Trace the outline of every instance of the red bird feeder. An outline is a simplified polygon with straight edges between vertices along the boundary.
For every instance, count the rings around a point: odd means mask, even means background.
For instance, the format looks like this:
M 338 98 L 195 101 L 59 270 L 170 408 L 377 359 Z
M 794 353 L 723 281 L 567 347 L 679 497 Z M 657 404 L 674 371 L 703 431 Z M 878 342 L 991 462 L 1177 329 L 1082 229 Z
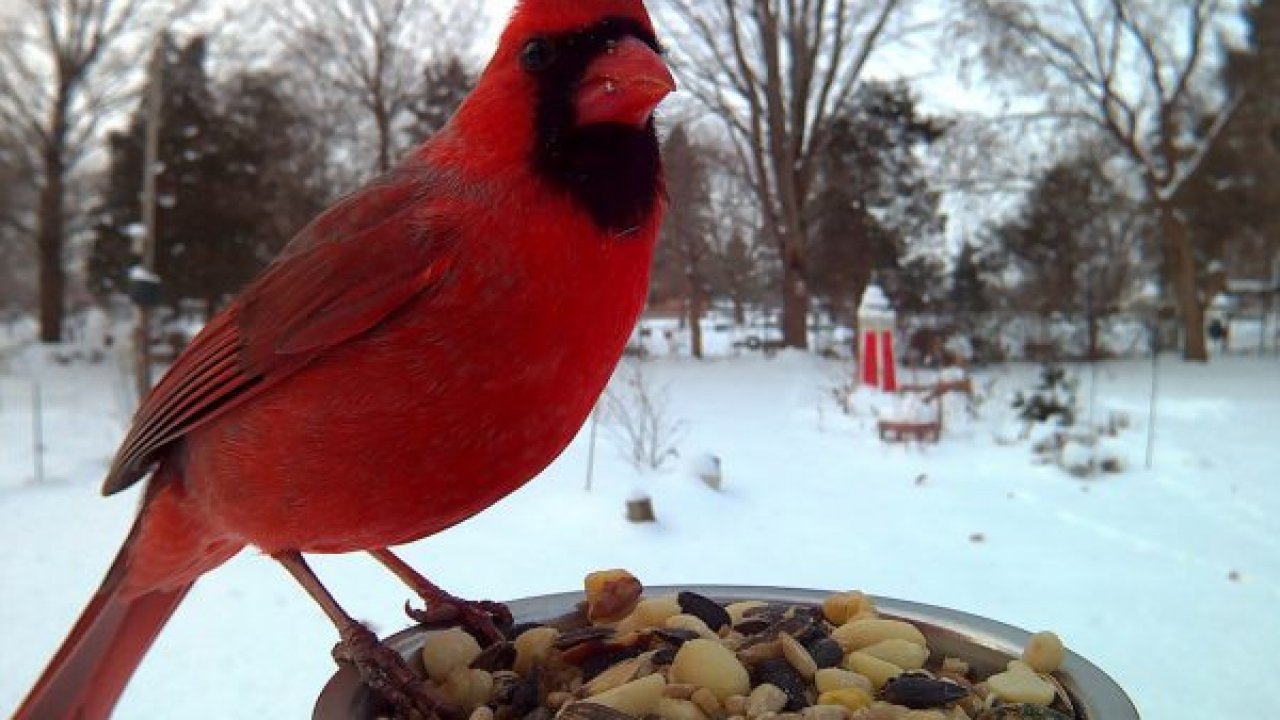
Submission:
M 883 291 L 878 285 L 870 284 L 865 291 L 858 312 L 859 334 L 859 371 L 861 384 L 871 386 L 887 392 L 897 391 L 896 364 L 893 337 L 893 330 L 896 316 Z

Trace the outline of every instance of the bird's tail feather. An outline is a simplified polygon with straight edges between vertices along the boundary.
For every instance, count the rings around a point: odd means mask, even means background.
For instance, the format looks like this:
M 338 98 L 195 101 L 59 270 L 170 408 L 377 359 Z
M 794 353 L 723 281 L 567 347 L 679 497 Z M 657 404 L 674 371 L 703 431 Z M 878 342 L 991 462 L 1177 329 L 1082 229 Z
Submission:
M 135 532 L 118 555 L 102 584 L 25 700 L 15 713 L 13 720 L 97 720 L 108 717 L 133 673 L 161 630 L 193 583 L 139 595 L 125 592 L 128 554 Z

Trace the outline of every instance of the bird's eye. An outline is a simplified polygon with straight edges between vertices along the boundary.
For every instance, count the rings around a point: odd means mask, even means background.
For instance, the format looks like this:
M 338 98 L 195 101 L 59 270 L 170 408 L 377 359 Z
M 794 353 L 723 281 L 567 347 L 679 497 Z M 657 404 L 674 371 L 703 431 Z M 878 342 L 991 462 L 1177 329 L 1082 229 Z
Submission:
M 537 37 L 527 41 L 521 52 L 520 60 L 523 67 L 528 71 L 535 72 L 543 70 L 550 66 L 555 61 L 555 48 L 549 39 Z

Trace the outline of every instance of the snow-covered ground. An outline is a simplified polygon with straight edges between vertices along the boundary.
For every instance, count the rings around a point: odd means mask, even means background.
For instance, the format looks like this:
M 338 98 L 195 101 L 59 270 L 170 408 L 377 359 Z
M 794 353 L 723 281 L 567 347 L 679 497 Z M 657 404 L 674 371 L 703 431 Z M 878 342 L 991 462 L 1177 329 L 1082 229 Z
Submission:
M 1097 373 L 1098 416 L 1123 410 L 1134 424 L 1109 443 L 1131 463 L 1128 472 L 1081 481 L 1055 467 L 1033 465 L 1029 442 L 1001 444 L 1011 418 L 1004 397 L 1034 384 L 1035 367 L 1011 366 L 982 371 L 974 383 L 988 395 L 975 421 L 959 411 L 938 446 L 887 446 L 876 440 L 871 403 L 858 394 L 850 417 L 837 410 L 830 391 L 851 372 L 840 363 L 786 353 L 769 360 L 753 354 L 704 362 L 661 357 L 642 364 L 649 381 L 668 390 L 672 417 L 684 423 L 681 458 L 659 473 L 638 474 L 602 434 L 591 492 L 584 490 L 589 442 L 585 432 L 551 468 L 528 486 L 470 522 L 406 548 L 404 556 L 443 586 L 466 597 L 511 598 L 578 588 L 586 571 L 624 566 L 649 583 L 733 583 L 864 590 L 971 611 L 1030 629 L 1052 629 L 1125 686 L 1146 718 L 1174 720 L 1267 716 L 1280 710 L 1280 679 L 1272 661 L 1280 644 L 1280 444 L 1280 358 L 1221 357 L 1208 366 L 1162 362 L 1154 468 L 1144 469 L 1150 365 L 1136 360 L 1106 364 Z M 0 658 L 0 713 L 14 708 L 96 586 L 130 522 L 137 496 L 100 499 L 97 485 L 126 422 L 128 401 L 118 365 L 35 363 L 28 351 L 0 369 Z M 325 618 L 275 563 L 246 552 L 200 582 L 160 637 L 119 706 L 119 718 L 303 718 L 334 667 L 328 654 L 335 638 Z M 404 590 L 370 559 L 352 556 L 316 559 L 317 570 L 352 611 L 385 633 L 403 627 Z M 45 481 L 33 480 L 30 403 L 34 377 L 40 381 L 46 431 Z M 625 501 L 638 487 L 652 494 L 659 523 L 638 527 L 622 520 Z M 722 457 L 725 484 L 718 494 L 690 477 L 689 466 L 708 451 Z M 1081 375 L 1080 398 L 1090 398 L 1089 373 Z

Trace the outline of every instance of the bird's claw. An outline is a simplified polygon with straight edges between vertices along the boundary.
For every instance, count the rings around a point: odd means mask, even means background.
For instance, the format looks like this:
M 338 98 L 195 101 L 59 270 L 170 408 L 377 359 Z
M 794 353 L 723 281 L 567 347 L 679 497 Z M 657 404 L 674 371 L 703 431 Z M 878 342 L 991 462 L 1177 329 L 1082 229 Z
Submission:
M 456 624 L 489 643 L 499 642 L 507 639 L 508 632 L 514 627 L 514 619 L 508 607 L 503 603 L 491 601 L 469 601 L 452 598 L 446 601 L 429 603 L 424 609 L 413 608 L 406 601 L 405 612 L 410 618 L 419 623 L 426 626 L 451 625 Z
M 379 641 L 377 637 L 363 625 L 357 624 L 342 630 L 340 642 L 333 649 L 333 658 L 339 663 L 349 663 L 356 668 L 365 684 L 394 707 L 397 718 L 407 720 L 461 720 L 464 716 L 461 710 L 410 670 L 402 657 Z

